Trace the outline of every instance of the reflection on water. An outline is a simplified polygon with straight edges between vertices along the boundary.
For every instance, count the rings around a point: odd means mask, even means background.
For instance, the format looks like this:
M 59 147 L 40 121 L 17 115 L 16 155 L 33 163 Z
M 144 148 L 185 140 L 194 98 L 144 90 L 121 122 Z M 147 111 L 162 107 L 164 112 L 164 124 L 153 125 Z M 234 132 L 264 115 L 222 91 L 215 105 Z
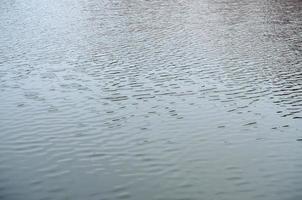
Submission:
M 301 122 L 302 114 L 302 2 L 298 0 L 283 1 L 279 0 L 184 1 L 106 0 L 100 1 L 92 0 L 34 1 L 15 0 L 0 3 L 0 12 L 0 199 L 171 199 L 288 199 L 295 200 L 302 199 L 302 130 Z

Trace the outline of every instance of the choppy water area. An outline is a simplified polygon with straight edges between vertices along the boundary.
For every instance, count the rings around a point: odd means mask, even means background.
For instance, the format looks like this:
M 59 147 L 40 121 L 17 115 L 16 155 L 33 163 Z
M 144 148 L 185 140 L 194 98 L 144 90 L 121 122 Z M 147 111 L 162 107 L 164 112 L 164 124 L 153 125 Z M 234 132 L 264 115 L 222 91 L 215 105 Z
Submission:
M 298 0 L 189 0 L 185 1 L 107 0 L 13 0 L 0 2 L 0 200 L 54 200 L 157 199 L 186 199 L 252 200 L 256 199 L 277 200 L 298 200 L 302 199 L 302 46 L 302 2 Z

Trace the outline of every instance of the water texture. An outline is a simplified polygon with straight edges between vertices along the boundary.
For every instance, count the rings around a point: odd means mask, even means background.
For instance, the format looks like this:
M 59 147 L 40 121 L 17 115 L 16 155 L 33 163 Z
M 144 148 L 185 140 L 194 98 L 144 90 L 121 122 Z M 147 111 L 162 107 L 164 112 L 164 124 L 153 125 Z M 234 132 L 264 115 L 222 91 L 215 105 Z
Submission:
M 274 200 L 302 200 L 302 2 L 298 0 L 169 0 L 162 1 L 131 0 L 12 0 L 0 2 L 0 200 L 115 200 L 119 199 L 190 200 L 253 200 L 257 199 Z

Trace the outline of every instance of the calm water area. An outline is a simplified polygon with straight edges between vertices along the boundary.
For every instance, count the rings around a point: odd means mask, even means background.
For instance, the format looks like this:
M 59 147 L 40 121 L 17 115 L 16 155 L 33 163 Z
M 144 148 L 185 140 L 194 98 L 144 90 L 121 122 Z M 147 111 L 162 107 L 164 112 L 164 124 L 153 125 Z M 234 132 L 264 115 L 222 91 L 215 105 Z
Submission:
M 9 200 L 226 200 L 302 200 L 302 0 L 43 0 L 9 0 L 0 2 L 0 200 Z

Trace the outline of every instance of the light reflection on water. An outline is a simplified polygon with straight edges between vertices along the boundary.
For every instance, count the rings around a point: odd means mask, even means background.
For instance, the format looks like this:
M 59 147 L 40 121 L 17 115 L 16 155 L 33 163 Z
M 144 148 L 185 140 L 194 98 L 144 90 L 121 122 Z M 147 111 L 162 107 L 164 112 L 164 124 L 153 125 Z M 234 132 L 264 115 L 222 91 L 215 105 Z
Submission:
M 0 199 L 216 199 L 302 199 L 302 162 L 300 158 L 302 151 L 301 112 L 302 108 L 301 63 L 302 3 L 297 0 L 281 1 L 239 0 L 227 1 L 143 1 L 133 0 L 108 1 L 82 0 L 26 1 L 16 0 L 1 3 L 0 12 Z

